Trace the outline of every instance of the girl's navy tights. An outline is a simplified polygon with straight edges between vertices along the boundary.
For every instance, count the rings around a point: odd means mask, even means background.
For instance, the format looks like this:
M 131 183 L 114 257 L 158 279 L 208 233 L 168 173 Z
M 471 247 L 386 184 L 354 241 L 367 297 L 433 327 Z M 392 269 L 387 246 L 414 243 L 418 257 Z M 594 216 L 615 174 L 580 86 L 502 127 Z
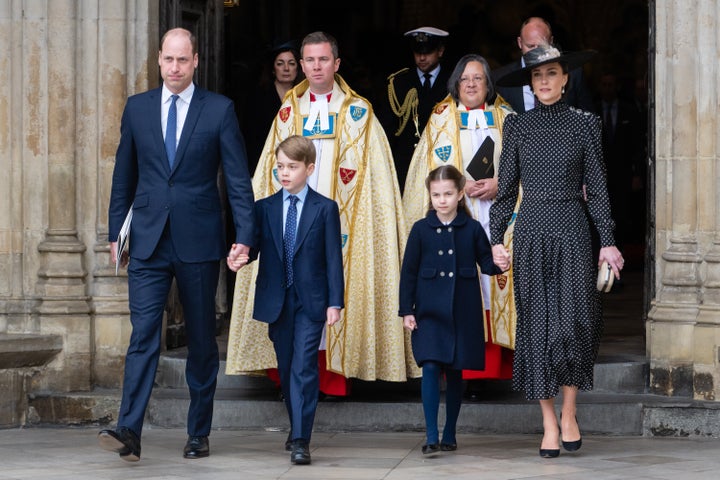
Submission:
M 456 444 L 456 427 L 460 409 L 462 396 L 462 371 L 445 367 L 440 363 L 428 361 L 422 365 L 423 374 L 421 391 L 426 425 L 427 444 L 437 444 L 439 435 L 438 428 L 438 415 L 440 395 L 440 380 L 444 371 L 447 383 L 446 390 L 446 419 L 443 431 L 442 444 Z

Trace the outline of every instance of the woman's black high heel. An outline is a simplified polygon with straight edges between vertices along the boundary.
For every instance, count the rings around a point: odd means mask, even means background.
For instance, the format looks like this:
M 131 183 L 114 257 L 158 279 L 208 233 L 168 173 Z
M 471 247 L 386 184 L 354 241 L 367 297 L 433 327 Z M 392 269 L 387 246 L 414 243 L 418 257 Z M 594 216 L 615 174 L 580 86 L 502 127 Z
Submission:
M 544 449 L 540 448 L 539 453 L 540 457 L 545 458 L 554 458 L 558 457 L 560 453 L 560 449 Z
M 580 440 L 567 442 L 566 441 L 562 441 L 562 445 L 565 450 L 569 452 L 573 452 L 578 450 L 581 448 L 582 444 L 582 438 L 578 439 Z
M 566 441 L 562 440 L 562 436 L 561 439 L 562 445 L 565 450 L 569 452 L 573 452 L 578 450 L 581 448 L 582 444 L 582 435 L 579 440 L 573 441 Z M 576 422 L 578 425 L 578 431 L 579 429 L 579 423 L 577 422 L 577 418 L 575 418 Z

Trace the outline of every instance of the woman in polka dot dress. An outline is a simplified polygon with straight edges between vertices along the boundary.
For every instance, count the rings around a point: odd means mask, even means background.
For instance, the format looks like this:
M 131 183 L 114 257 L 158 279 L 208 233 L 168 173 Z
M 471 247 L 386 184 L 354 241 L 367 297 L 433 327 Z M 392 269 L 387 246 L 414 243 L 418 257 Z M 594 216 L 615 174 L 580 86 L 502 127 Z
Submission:
M 581 447 L 581 436 L 576 416 L 576 398 L 578 390 L 591 390 L 593 385 L 593 369 L 602 330 L 601 305 L 595 282 L 596 269 L 591 248 L 590 219 L 599 233 L 601 246 L 598 262 L 607 261 L 618 279 L 623 265 L 622 255 L 614 245 L 614 223 L 611 217 L 601 145 L 601 125 L 598 116 L 569 106 L 562 101 L 569 71 L 585 62 L 593 52 L 561 53 L 552 46 L 540 46 L 524 55 L 526 67 L 500 79 L 497 85 L 516 86 L 529 83 L 538 101 L 537 107 L 521 115 L 508 116 L 504 124 L 503 147 L 500 161 L 498 194 L 490 212 L 491 242 L 496 263 L 509 260 L 503 244 L 503 236 L 522 184 L 523 198 L 515 224 L 513 260 L 517 314 L 516 348 L 513 369 L 513 389 L 525 392 L 527 399 L 539 399 L 543 417 L 544 434 L 539 455 L 548 458 L 558 457 L 560 441 L 566 450 L 573 451 Z M 554 399 L 561 390 L 563 399 L 559 427 L 554 407 Z

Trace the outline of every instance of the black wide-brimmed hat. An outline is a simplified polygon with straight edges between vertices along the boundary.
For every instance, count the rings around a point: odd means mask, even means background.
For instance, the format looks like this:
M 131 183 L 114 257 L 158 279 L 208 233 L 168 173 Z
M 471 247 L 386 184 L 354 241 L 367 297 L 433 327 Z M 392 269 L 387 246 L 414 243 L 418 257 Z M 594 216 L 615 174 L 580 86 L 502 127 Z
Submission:
M 522 86 L 530 83 L 530 73 L 533 69 L 546 64 L 558 62 L 567 66 L 567 71 L 570 71 L 582 65 L 595 55 L 597 52 L 593 50 L 561 53 L 557 48 L 549 45 L 541 45 L 527 52 L 523 57 L 526 66 L 521 69 L 513 71 L 499 78 L 496 82 L 496 86 L 507 87 L 513 87 Z

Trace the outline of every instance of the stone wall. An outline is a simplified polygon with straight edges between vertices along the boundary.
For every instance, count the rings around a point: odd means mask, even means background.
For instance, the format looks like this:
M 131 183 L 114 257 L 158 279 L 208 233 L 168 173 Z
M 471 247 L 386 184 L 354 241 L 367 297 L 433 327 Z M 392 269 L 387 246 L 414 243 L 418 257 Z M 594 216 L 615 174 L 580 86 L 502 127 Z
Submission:
M 0 77 L 0 233 L 0 333 L 10 335 L 26 334 L 62 338 L 62 350 L 41 371 L 33 373 L 27 387 L 32 390 L 59 391 L 88 390 L 96 386 L 117 386 L 121 382 L 122 360 L 129 336 L 125 277 L 116 277 L 108 263 L 107 204 L 121 115 L 127 96 L 157 84 L 158 1 L 138 2 L 131 0 L 104 2 L 85 0 L 7 0 L 0 5 Z
M 661 0 L 656 2 L 655 120 L 656 178 L 656 294 L 647 324 L 647 349 L 651 362 L 651 390 L 658 394 L 720 401 L 720 211 L 718 199 L 718 111 L 718 31 L 720 4 L 717 0 L 702 0 L 691 2 Z

